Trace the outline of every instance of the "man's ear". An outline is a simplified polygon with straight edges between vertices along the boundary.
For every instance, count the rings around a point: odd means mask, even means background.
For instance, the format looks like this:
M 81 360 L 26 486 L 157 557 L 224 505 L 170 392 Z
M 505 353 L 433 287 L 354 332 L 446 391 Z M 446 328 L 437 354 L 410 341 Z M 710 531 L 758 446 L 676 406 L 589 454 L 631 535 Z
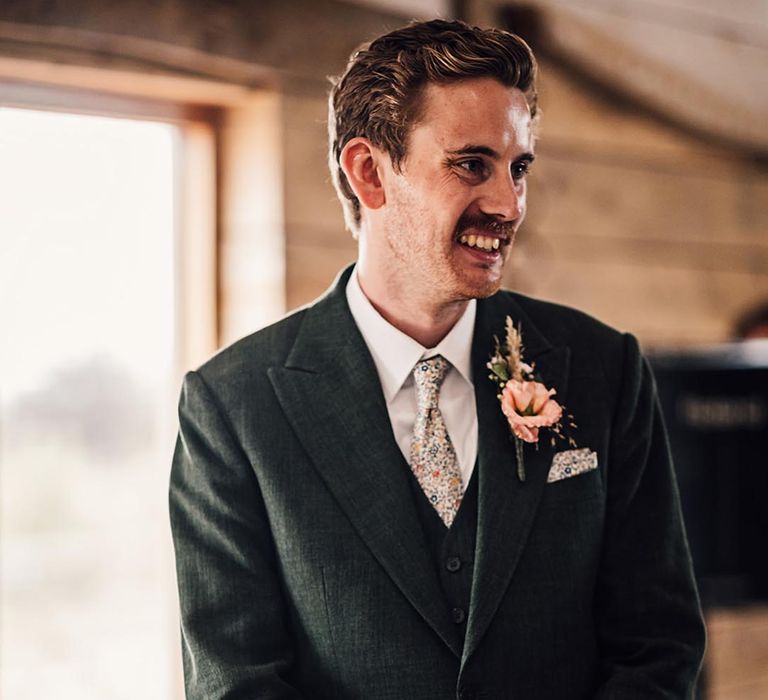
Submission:
M 386 199 L 379 171 L 380 161 L 383 155 L 368 139 L 361 137 L 355 137 L 346 143 L 340 155 L 340 165 L 352 190 L 362 205 L 369 209 L 378 209 L 385 203 Z

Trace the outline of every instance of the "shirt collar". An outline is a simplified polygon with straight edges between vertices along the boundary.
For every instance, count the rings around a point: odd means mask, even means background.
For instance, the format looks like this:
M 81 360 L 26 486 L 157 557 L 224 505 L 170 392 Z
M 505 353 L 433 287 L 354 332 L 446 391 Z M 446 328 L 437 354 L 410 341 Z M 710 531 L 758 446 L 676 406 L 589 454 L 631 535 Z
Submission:
M 464 380 L 473 386 L 471 371 L 471 348 L 476 312 L 476 300 L 470 300 L 463 314 L 443 340 L 433 349 L 426 348 L 392 325 L 378 313 L 361 289 L 355 267 L 346 287 L 346 294 L 351 313 L 371 353 L 379 375 L 386 403 L 390 403 L 408 378 L 418 360 L 440 354 L 458 371 Z

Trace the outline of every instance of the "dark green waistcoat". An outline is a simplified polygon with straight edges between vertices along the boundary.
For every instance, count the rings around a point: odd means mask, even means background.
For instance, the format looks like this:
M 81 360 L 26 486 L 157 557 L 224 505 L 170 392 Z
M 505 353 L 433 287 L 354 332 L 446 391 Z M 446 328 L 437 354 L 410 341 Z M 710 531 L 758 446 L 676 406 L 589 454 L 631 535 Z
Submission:
M 457 635 L 463 643 L 466 627 L 466 621 L 469 609 L 474 565 L 477 521 L 477 465 L 467 488 L 457 515 L 450 529 L 446 527 L 437 513 L 424 494 L 415 477 L 411 474 L 410 482 L 412 494 L 424 535 L 426 545 L 434 563 L 444 594 L 446 607 L 457 629 Z

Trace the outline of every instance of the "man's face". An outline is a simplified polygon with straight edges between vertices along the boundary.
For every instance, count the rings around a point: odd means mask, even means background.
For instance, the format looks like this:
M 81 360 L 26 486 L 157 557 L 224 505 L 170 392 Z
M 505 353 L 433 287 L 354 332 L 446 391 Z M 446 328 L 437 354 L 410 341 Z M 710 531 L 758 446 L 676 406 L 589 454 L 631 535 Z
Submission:
M 430 84 L 423 90 L 421 116 L 410 132 L 406 157 L 398 174 L 387 160 L 383 171 L 386 201 L 381 211 L 384 242 L 376 247 L 390 281 L 415 299 L 438 304 L 489 296 L 498 290 L 514 236 L 524 217 L 526 209 L 526 175 L 533 158 L 533 142 L 530 113 L 523 92 L 488 78 L 479 78 L 442 85 Z

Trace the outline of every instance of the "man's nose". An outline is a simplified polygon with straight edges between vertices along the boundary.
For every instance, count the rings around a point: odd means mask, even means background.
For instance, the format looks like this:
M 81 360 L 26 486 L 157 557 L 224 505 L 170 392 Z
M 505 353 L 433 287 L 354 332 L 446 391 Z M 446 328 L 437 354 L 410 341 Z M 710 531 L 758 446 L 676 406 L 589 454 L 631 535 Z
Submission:
M 515 181 L 511 173 L 490 178 L 485 184 L 478 204 L 483 213 L 504 221 L 510 222 L 520 220 L 525 212 L 525 198 L 526 188 L 524 180 Z

